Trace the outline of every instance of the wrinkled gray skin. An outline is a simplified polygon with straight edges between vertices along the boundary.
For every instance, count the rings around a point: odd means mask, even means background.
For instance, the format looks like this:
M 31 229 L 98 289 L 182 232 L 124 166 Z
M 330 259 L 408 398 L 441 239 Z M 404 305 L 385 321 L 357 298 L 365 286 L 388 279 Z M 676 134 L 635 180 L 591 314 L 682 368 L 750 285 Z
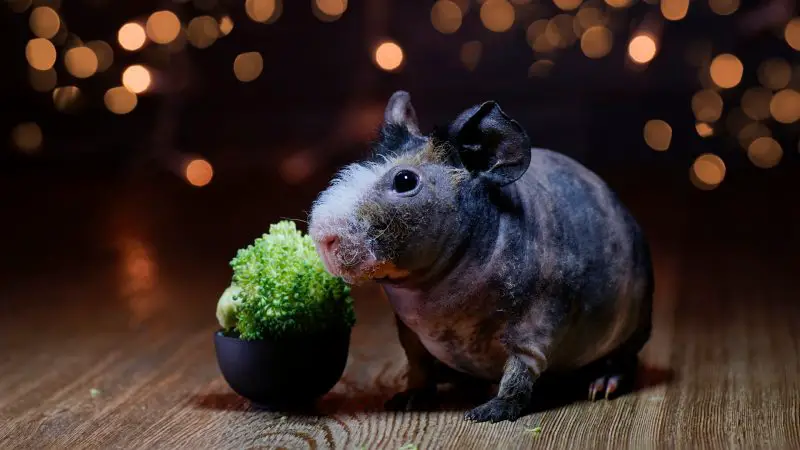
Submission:
M 532 146 L 526 132 L 494 102 L 486 102 L 464 111 L 446 128 L 425 137 L 421 134 L 408 92 L 398 91 L 390 98 L 373 158 L 344 168 L 313 204 L 309 229 L 328 271 L 354 285 L 372 279 L 382 284 L 396 314 L 400 340 L 409 360 L 408 387 L 389 402 L 391 407 L 410 408 L 425 404 L 437 391 L 432 369 L 437 362 L 471 376 L 500 383 L 496 397 L 466 413 L 467 420 L 495 422 L 520 418 L 530 404 L 532 387 L 542 372 L 557 373 L 596 364 L 603 369 L 589 386 L 589 399 L 619 394 L 632 377 L 638 353 L 650 335 L 652 293 L 654 286 L 649 249 L 639 226 L 609 188 L 594 174 L 567 156 Z

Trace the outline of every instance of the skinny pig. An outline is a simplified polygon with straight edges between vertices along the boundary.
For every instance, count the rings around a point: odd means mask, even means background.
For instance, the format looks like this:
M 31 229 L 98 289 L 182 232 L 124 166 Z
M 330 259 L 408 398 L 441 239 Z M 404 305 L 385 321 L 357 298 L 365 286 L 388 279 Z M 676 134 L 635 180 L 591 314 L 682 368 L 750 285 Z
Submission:
M 436 395 L 435 362 L 478 379 L 500 383 L 494 398 L 466 413 L 465 419 L 480 422 L 519 419 L 531 403 L 533 385 L 543 372 L 556 373 L 592 366 L 601 368 L 588 382 L 590 399 L 621 394 L 635 374 L 638 353 L 650 337 L 654 283 L 649 246 L 638 224 L 600 177 L 570 158 L 547 149 L 533 148 L 525 130 L 492 100 L 464 110 L 453 122 L 423 136 L 408 92 L 397 91 L 389 100 L 371 159 L 345 166 L 315 201 L 310 214 L 309 231 L 328 272 L 354 285 L 372 279 L 381 284 L 394 310 L 401 343 L 409 360 L 407 387 L 390 401 L 390 405 L 411 409 Z

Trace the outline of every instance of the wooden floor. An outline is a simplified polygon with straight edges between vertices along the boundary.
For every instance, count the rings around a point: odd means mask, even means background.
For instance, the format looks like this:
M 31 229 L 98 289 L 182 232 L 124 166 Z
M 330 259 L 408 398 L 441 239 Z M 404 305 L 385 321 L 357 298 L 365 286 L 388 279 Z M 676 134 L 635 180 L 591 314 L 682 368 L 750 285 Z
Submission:
M 51 225 L 28 223 L 28 229 L 53 229 L 67 250 L 40 248 L 16 252 L 20 267 L 4 269 L 0 286 L 0 448 L 278 448 L 397 449 L 409 443 L 420 449 L 517 448 L 800 448 L 800 249 L 797 202 L 766 201 L 761 191 L 745 191 L 683 198 L 671 191 L 628 197 L 651 238 L 656 262 L 657 285 L 654 335 L 642 354 L 644 364 L 639 391 L 610 402 L 579 402 L 545 408 L 514 423 L 472 424 L 461 419 L 467 404 L 427 413 L 390 414 L 380 410 L 381 403 L 399 388 L 405 364 L 386 302 L 373 286 L 356 290 L 358 323 L 343 380 L 320 402 L 316 415 L 288 415 L 256 411 L 229 389 L 217 369 L 213 348 L 214 304 L 228 281 L 231 238 L 224 251 L 204 252 L 195 239 L 201 235 L 210 244 L 232 226 L 222 219 L 183 240 L 181 232 L 205 213 L 194 211 L 194 217 L 176 203 L 141 202 L 139 198 L 97 200 L 105 206 L 96 210 L 52 211 L 53 217 L 37 216 Z M 6 227 L 5 238 L 34 240 L 24 230 Z M 108 243 L 106 250 L 80 252 L 89 241 Z M 84 217 L 80 230 L 58 228 Z M 173 223 L 173 234 L 165 235 L 166 223 Z M 21 249 L 23 244 L 9 242 L 10 248 Z M 528 430 L 541 426 L 538 436 Z

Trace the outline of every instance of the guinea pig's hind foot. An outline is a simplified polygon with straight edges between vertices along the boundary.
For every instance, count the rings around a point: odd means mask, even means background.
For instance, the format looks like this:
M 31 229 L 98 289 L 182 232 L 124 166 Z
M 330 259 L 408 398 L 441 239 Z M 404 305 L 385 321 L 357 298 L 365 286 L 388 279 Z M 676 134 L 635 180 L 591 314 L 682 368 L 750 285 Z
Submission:
M 630 389 L 635 373 L 637 361 L 636 357 L 612 356 L 603 361 L 601 365 L 601 375 L 589 384 L 588 395 L 588 400 L 593 401 L 601 399 L 609 400 L 624 394 Z

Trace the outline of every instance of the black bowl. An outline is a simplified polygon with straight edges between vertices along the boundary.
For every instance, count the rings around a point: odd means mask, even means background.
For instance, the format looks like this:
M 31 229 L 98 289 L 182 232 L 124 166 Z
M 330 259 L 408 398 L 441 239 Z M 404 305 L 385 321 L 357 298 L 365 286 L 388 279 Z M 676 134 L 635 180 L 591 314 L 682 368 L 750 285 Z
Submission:
M 223 335 L 221 331 L 215 332 L 215 347 L 218 364 L 225 380 L 236 393 L 246 398 L 255 406 L 262 409 L 277 410 L 306 408 L 332 389 L 341 377 L 347 362 L 351 328 L 344 328 L 321 333 L 294 336 L 271 340 L 257 340 L 249 341 Z

